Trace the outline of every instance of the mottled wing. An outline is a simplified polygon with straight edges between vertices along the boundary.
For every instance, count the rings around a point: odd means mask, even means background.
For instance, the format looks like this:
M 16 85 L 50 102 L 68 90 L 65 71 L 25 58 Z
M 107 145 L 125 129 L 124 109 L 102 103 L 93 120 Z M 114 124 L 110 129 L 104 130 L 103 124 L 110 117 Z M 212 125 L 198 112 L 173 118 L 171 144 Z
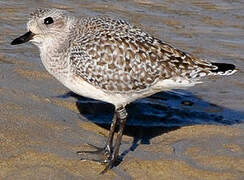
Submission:
M 205 68 L 211 65 L 200 60 L 194 58 L 166 44 L 144 32 L 140 29 L 130 25 L 124 21 L 105 18 L 94 18 L 83 21 L 85 29 L 82 29 L 84 35 L 80 37 L 74 42 L 70 60 L 73 72 L 91 84 L 108 91 L 117 92 L 127 92 L 144 90 L 151 87 L 160 80 L 168 79 L 182 76 L 190 78 L 202 69 L 201 66 Z

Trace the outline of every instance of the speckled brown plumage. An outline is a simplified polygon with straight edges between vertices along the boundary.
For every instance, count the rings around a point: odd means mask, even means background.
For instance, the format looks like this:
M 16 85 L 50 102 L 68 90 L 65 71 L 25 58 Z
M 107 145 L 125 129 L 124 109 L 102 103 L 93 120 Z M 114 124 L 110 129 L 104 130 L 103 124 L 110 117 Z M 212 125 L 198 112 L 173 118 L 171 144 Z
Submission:
M 80 21 L 83 27 L 81 29 L 83 35 L 75 40 L 72 44 L 72 46 L 70 62 L 74 72 L 93 85 L 108 91 L 118 92 L 139 91 L 149 88 L 159 81 L 176 77 L 183 77 L 187 79 L 196 78 L 200 76 L 209 74 L 213 67 L 211 63 L 201 60 L 172 47 L 138 28 L 129 24 L 124 21 L 101 17 L 96 18 L 87 18 Z

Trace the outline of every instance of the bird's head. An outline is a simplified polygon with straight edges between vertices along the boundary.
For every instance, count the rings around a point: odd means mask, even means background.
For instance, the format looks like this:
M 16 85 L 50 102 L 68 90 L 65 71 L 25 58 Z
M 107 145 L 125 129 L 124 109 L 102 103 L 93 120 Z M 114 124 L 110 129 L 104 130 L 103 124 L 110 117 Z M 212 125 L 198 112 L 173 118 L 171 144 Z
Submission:
M 30 41 L 34 43 L 35 45 L 40 46 L 44 43 L 46 43 L 50 42 L 55 39 L 60 39 L 65 38 L 69 31 L 72 26 L 73 21 L 74 17 L 70 16 L 69 12 L 65 11 L 66 10 L 54 9 L 38 9 L 36 10 L 30 14 L 30 16 L 29 20 L 27 24 L 27 30 L 28 32 L 12 41 L 11 44 L 14 45 L 21 44 Z

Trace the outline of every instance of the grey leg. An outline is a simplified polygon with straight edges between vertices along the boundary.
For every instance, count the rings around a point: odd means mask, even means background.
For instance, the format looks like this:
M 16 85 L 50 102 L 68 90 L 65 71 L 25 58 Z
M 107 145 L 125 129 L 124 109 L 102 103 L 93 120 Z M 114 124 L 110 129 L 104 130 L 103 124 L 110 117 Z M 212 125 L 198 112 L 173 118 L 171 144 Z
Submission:
M 95 146 L 90 144 L 89 145 L 98 150 L 94 151 L 80 151 L 76 153 L 87 153 L 100 154 L 104 155 L 104 159 L 81 159 L 84 160 L 89 160 L 98 162 L 103 163 L 107 163 L 106 168 L 100 173 L 102 174 L 106 172 L 114 166 L 115 166 L 118 161 L 119 151 L 120 146 L 126 121 L 127 117 L 127 113 L 124 107 L 121 107 L 116 109 L 114 115 L 111 126 L 110 127 L 109 137 L 108 138 L 105 147 L 101 148 Z M 113 145 L 113 140 L 115 132 L 115 128 L 118 120 L 119 124 L 119 129 L 114 148 Z
M 84 153 L 99 154 L 104 154 L 108 160 L 109 159 L 110 159 L 112 154 L 113 146 L 113 139 L 115 131 L 115 129 L 117 121 L 117 114 L 115 111 L 113 118 L 112 123 L 110 127 L 109 136 L 106 143 L 105 147 L 98 147 L 91 144 L 87 144 L 90 146 L 96 149 L 95 151 L 79 151 L 76 153 L 80 154 Z M 106 158 L 105 160 L 101 160 L 101 162 L 107 162 Z
M 108 151 L 104 153 L 110 153 L 112 152 L 113 144 L 113 139 L 115 131 L 115 129 L 117 121 L 117 114 L 115 111 L 114 114 L 111 126 L 110 127 L 109 136 L 106 143 L 105 150 L 106 150 Z
M 107 165 L 105 169 L 101 172 L 102 174 L 106 172 L 106 171 L 110 169 L 115 165 L 118 160 L 119 150 L 123 134 L 123 131 L 126 123 L 127 115 L 126 109 L 123 107 L 119 107 L 121 108 L 116 109 L 117 116 L 119 120 L 119 130 L 117 136 L 116 143 L 115 141 L 114 151 L 112 152 L 112 156 L 111 156 Z

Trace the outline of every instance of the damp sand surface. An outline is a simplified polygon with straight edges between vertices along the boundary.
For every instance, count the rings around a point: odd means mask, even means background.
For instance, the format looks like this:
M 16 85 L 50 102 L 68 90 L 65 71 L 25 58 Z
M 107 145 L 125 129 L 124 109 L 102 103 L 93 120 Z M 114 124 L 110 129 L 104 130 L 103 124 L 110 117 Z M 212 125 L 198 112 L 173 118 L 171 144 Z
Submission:
M 156 0 L 110 1 L 45 1 L 41 2 L 24 0 L 25 1 L 0 1 L 0 147 L 0 179 L 19 180 L 34 179 L 157 179 L 181 179 L 231 180 L 244 178 L 244 52 L 244 15 L 244 3 L 240 1 L 212 0 L 204 1 L 163 1 Z M 29 43 L 18 46 L 10 46 L 11 40 L 24 33 L 28 14 L 38 7 L 52 7 L 66 9 L 73 12 L 78 16 L 84 16 L 103 15 L 122 18 L 127 20 L 164 41 L 169 43 L 180 49 L 199 57 L 218 62 L 235 63 L 240 71 L 231 77 L 216 77 L 204 80 L 204 83 L 183 91 L 165 92 L 134 102 L 128 106 L 129 118 L 120 150 L 123 160 L 119 165 L 104 175 L 98 175 L 105 167 L 97 163 L 86 161 L 81 161 L 82 156 L 77 155 L 75 151 L 92 149 L 86 143 L 103 146 L 108 135 L 109 124 L 112 117 L 113 109 L 111 105 L 75 95 L 63 86 L 47 73 L 41 64 L 38 49 Z

